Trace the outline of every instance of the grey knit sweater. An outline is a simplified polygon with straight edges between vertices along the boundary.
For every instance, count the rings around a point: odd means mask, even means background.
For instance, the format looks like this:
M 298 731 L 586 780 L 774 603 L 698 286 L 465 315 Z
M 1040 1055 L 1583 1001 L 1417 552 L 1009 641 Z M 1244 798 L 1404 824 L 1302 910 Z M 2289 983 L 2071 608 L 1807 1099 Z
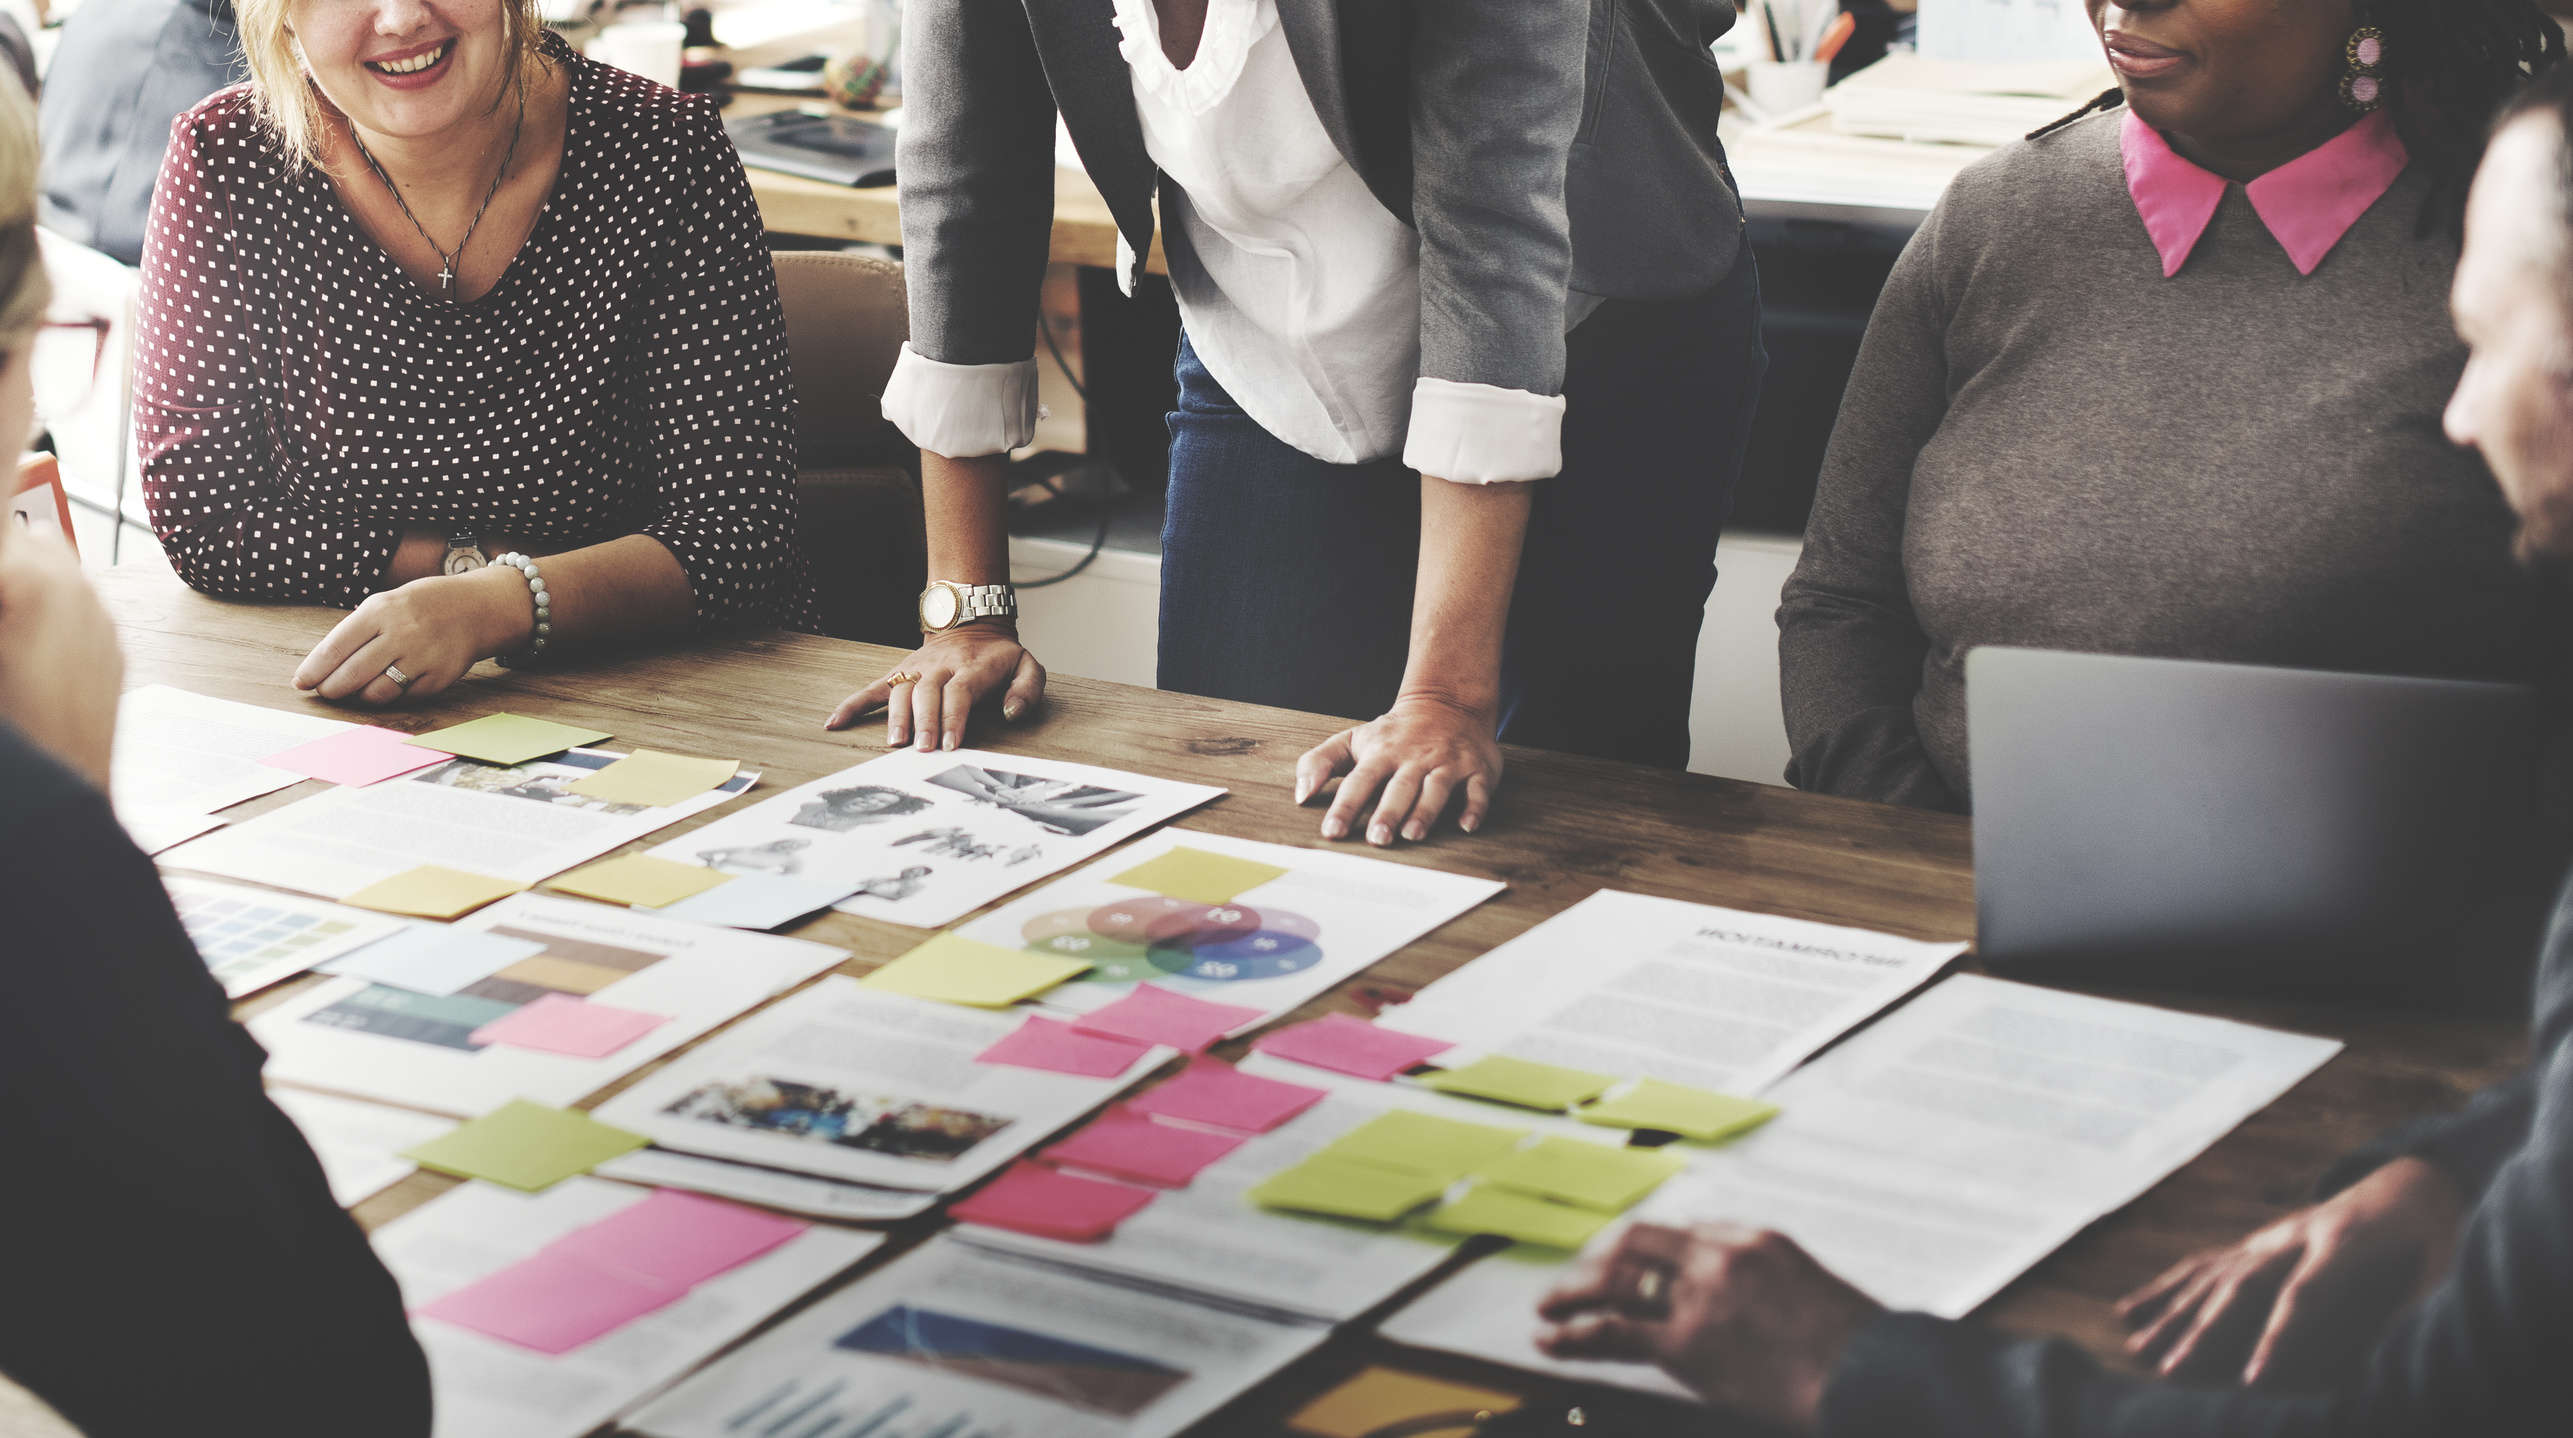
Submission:
M 2445 312 L 2455 246 L 2418 232 L 2427 177 L 2416 163 L 2359 219 L 2310 276 L 2301 276 L 2235 184 L 2182 269 L 2168 279 L 2126 187 L 2115 111 L 2003 150 L 1965 170 L 1901 257 L 1874 313 L 1828 451 L 1802 557 L 1778 611 L 1791 783 L 1804 789 L 1942 809 L 1968 807 L 1963 659 L 1973 645 L 1997 644 L 2368 672 L 2528 681 L 2538 676 L 2540 642 L 2531 587 L 2507 553 L 2513 521 L 2480 460 L 2443 439 L 2439 416 L 2465 358 Z

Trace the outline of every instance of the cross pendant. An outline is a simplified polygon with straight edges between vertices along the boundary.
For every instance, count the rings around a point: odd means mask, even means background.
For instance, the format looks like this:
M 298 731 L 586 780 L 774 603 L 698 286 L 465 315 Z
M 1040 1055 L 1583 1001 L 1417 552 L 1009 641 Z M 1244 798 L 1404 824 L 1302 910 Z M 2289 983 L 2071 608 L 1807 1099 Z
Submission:
M 442 268 L 438 278 L 443 298 L 452 298 L 454 293 L 454 275 L 452 261 L 442 263 Z

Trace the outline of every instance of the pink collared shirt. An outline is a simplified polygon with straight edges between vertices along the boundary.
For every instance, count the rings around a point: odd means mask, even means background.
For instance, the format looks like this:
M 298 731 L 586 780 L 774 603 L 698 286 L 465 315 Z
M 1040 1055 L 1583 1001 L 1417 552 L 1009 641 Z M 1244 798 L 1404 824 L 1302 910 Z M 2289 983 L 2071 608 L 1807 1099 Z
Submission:
M 2389 114 L 2380 108 L 2319 147 L 2245 184 L 2251 205 L 2301 274 L 2309 275 L 2363 213 L 2385 193 L 2408 163 L 2408 152 L 2396 134 Z M 2166 278 L 2177 273 L 2190 255 L 2231 182 L 2181 157 L 2156 130 L 2128 110 L 2123 115 L 2121 137 L 2123 167 L 2136 208 L 2162 259 Z

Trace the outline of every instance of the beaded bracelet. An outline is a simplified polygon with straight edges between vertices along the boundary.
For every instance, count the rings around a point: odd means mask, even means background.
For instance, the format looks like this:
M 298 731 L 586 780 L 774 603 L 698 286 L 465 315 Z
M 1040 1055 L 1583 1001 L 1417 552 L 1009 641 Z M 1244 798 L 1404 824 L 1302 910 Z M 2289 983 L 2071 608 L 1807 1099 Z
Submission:
M 547 647 L 551 633 L 549 593 L 536 561 L 524 553 L 512 552 L 498 556 L 494 563 L 513 567 L 522 573 L 528 585 L 534 608 L 534 621 L 531 644 L 523 653 L 494 656 L 503 667 L 520 667 L 538 660 Z

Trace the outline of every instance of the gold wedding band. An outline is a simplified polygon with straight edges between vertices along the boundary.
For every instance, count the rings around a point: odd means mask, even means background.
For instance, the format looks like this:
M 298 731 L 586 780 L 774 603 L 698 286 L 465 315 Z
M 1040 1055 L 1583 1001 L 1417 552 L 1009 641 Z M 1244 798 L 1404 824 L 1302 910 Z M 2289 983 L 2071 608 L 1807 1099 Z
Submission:
M 897 671 L 886 676 L 883 681 L 890 687 L 897 687 L 909 684 L 915 684 L 919 682 L 920 676 L 904 671 Z
M 394 682 L 398 688 L 405 690 L 415 681 L 415 676 L 409 676 L 399 669 L 397 665 L 388 665 L 382 672 L 382 676 Z

